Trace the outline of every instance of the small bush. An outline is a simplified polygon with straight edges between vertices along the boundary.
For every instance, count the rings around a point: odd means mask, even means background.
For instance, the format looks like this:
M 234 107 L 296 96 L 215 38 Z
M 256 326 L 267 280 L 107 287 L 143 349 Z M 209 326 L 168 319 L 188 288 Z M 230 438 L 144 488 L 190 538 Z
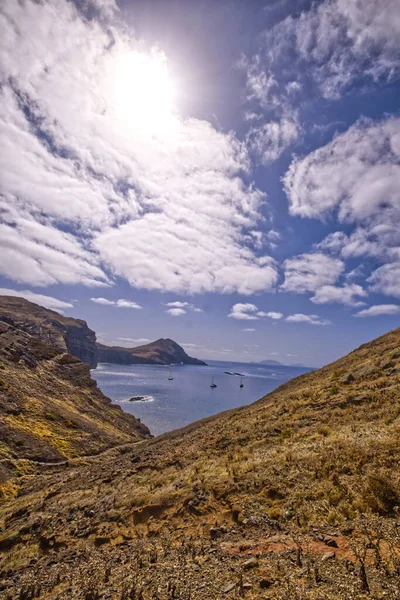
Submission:
M 329 392 L 330 396 L 336 395 L 337 394 L 339 390 L 337 386 L 335 385 L 334 385 L 329 388 Z
M 400 505 L 400 497 L 398 492 L 393 483 L 386 474 L 374 473 L 368 476 L 367 481 L 367 495 L 366 499 L 367 503 L 372 510 L 380 514 L 388 514 L 392 513 L 395 507 Z
M 45 414 L 45 418 L 50 421 L 55 421 L 56 419 L 55 415 L 49 412 L 46 412 Z

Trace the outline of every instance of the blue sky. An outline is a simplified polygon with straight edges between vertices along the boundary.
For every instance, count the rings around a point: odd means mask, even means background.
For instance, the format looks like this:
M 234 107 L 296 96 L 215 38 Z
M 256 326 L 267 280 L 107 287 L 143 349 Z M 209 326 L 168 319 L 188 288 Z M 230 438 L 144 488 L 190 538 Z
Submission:
M 182 344 L 189 354 L 202 358 L 234 360 L 272 359 L 318 366 L 399 325 L 400 308 L 400 13 L 397 0 L 259 1 L 150 2 L 127 0 L 49 0 L 45 3 L 4 1 L 0 7 L 1 140 L 2 146 L 0 192 L 0 293 L 19 294 L 71 316 L 85 318 L 103 342 L 129 346 L 168 336 Z

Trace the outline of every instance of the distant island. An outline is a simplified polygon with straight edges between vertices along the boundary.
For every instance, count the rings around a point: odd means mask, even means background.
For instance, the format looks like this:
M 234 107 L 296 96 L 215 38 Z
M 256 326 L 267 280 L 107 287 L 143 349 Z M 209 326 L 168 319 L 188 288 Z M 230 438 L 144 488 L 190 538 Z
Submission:
M 265 365 L 268 366 L 286 366 L 295 367 L 299 368 L 312 369 L 312 367 L 308 367 L 300 363 L 293 363 L 289 365 L 279 362 L 280 361 L 266 359 L 259 362 L 259 364 Z
M 267 360 L 269 359 L 260 361 L 260 364 L 274 366 L 284 366 L 283 363 L 280 362 L 275 360 Z
M 108 346 L 100 343 L 96 343 L 97 349 L 97 356 L 98 362 L 102 362 L 122 364 L 151 364 L 160 365 L 177 364 L 206 365 L 206 363 L 196 358 L 190 357 L 179 344 L 169 338 L 165 339 L 161 338 L 148 344 L 136 347 L 130 348 L 115 346 Z

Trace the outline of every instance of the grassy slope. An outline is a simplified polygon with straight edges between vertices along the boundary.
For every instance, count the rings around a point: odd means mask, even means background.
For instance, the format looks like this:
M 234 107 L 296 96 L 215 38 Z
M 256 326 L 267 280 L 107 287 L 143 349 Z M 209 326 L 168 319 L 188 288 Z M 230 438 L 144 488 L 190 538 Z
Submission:
M 32 589 L 32 581 L 42 582 L 42 598 L 92 598 L 124 598 L 193 599 L 234 597 L 259 598 L 385 598 L 391 600 L 400 598 L 400 528 L 395 519 L 400 501 L 400 329 L 366 345 L 333 364 L 290 381 L 255 404 L 195 423 L 184 429 L 92 459 L 33 478 L 24 477 L 19 498 L 1 511 L 3 529 L 1 547 L 6 551 L 1 568 L 18 592 Z M 257 559 L 251 566 L 246 563 L 250 556 Z
M 133 417 L 122 412 L 119 407 L 111 406 L 111 401 L 98 390 L 95 381 L 91 379 L 88 366 L 59 349 L 50 347 L 10 325 L 0 322 L 0 499 L 16 493 L 15 469 L 17 473 L 32 470 L 32 464 L 24 461 L 57 462 L 84 455 L 98 453 L 112 446 L 141 440 L 149 431 Z

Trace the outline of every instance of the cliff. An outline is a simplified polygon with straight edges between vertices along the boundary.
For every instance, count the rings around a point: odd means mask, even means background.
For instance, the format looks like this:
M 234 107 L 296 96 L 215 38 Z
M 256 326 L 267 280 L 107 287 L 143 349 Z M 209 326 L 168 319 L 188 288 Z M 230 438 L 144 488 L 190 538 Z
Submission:
M 99 362 L 103 362 L 123 364 L 178 364 L 204 365 L 207 364 L 198 359 L 188 356 L 182 347 L 171 339 L 165 339 L 161 338 L 151 343 L 133 348 L 126 348 L 114 346 L 112 347 L 97 343 L 97 353 Z
M 91 330 L 83 320 L 66 317 L 54 311 L 45 308 L 18 297 L 0 296 L 0 321 L 6 322 L 25 332 L 46 344 L 75 356 L 93 368 L 97 366 L 97 352 L 95 332 Z
M 179 430 L 69 466 L 59 466 L 51 472 L 38 468 L 15 482 L 19 494 L 0 508 L 1 581 L 4 598 L 109 598 L 209 599 L 237 598 L 282 600 L 300 598 L 305 600 L 387 598 L 398 600 L 400 588 L 398 510 L 400 503 L 400 329 L 395 330 L 323 368 L 295 378 L 253 404 L 211 417 Z
M 10 482 L 24 460 L 36 463 L 55 463 L 77 457 L 97 454 L 114 446 L 139 441 L 149 435 L 149 430 L 134 417 L 125 413 L 99 390 L 95 381 L 91 378 L 89 366 L 63 349 L 64 331 L 60 329 L 60 336 L 56 337 L 54 326 L 45 321 L 41 334 L 42 339 L 56 341 L 57 345 L 50 346 L 36 337 L 40 325 L 37 311 L 31 320 L 27 320 L 27 315 L 0 320 L 0 488 L 5 496 L 12 491 L 14 486 Z M 27 333 L 28 327 L 35 335 Z

